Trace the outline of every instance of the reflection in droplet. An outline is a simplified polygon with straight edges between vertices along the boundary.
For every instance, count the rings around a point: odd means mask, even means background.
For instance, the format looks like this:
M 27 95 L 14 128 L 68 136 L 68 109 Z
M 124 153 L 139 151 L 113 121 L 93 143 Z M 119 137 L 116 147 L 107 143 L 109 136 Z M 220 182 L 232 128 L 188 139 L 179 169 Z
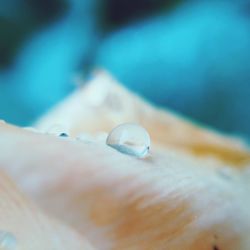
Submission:
M 17 241 L 15 237 L 12 233 L 0 231 L 0 250 L 16 250 L 17 248 Z
M 136 124 L 132 123 L 126 123 L 121 125 L 120 125 L 113 129 L 108 136 L 106 143 L 109 146 L 117 150 L 122 153 L 141 158 L 146 156 L 149 150 L 150 146 L 150 137 L 147 131 L 142 127 Z

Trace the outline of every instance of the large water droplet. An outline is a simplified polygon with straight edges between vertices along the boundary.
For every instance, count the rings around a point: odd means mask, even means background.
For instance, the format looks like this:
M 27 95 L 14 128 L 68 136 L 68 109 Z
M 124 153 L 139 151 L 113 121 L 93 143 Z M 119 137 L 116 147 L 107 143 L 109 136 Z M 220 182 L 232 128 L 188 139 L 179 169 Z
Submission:
M 132 123 L 127 123 L 120 125 L 113 129 L 109 134 L 106 141 L 106 144 L 122 153 L 141 158 L 146 156 L 149 150 L 150 146 L 150 137 L 147 131 L 142 127 L 136 124 Z
M 0 250 L 16 250 L 17 248 L 17 241 L 15 237 L 12 233 L 1 231 L 0 232 Z

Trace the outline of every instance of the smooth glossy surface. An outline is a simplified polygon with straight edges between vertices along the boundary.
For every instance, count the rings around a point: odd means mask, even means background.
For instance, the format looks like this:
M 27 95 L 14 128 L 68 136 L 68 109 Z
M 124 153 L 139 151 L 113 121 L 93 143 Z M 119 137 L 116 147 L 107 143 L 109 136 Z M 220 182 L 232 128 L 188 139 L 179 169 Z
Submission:
M 126 123 L 121 125 L 120 125 L 113 129 L 108 136 L 106 142 L 107 145 L 113 148 L 122 153 L 141 158 L 146 156 L 148 153 L 150 146 L 150 137 L 148 133 L 144 128 L 137 124 L 131 123 Z
M 0 232 L 0 250 L 17 250 L 17 241 L 15 237 L 12 233 L 1 231 Z

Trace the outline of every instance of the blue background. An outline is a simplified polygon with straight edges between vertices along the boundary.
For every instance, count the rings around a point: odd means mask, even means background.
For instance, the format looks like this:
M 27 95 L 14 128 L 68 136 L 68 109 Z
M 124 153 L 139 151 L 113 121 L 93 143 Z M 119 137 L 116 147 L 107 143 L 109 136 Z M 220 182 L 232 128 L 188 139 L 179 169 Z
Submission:
M 70 0 L 66 1 L 54 0 L 41 1 L 37 0 L 0 0 L 0 118 L 19 125 L 27 125 L 71 92 L 74 88 L 73 78 L 77 73 L 86 78 L 93 68 L 102 67 L 107 69 L 126 86 L 157 105 L 170 108 L 200 123 L 222 131 L 250 139 L 250 0 L 191 1 L 169 0 L 136 0 L 132 1 L 120 0 Z

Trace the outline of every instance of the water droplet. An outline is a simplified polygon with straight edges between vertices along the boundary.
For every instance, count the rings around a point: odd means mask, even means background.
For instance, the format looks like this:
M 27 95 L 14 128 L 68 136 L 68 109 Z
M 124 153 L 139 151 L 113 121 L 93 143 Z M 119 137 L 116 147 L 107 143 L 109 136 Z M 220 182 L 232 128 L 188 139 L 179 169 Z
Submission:
M 0 250 L 16 250 L 17 248 L 17 240 L 16 238 L 12 233 L 0 231 Z
M 68 137 L 68 133 L 67 130 L 61 125 L 57 124 L 52 126 L 47 130 L 47 134 L 58 136 L 63 137 Z
M 64 132 L 58 135 L 61 137 L 66 137 L 70 136 L 66 133 Z
M 108 136 L 107 141 L 106 139 L 106 144 L 111 147 L 122 153 L 141 158 L 146 156 L 149 150 L 150 146 L 150 137 L 147 131 L 142 127 L 136 124 L 132 123 L 127 123 L 120 125 L 113 129 Z

